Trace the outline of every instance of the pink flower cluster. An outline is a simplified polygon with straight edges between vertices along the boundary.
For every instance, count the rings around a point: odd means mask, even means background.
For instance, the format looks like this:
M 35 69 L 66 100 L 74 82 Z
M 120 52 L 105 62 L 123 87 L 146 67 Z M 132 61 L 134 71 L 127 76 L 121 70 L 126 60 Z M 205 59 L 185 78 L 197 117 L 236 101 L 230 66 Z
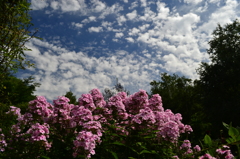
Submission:
M 176 142 L 182 133 L 187 133 L 193 131 L 189 125 L 184 125 L 181 121 L 182 119 L 181 114 L 175 114 L 170 111 L 172 110 L 164 110 L 162 106 L 162 102 L 161 98 L 158 94 L 154 95 L 151 99 L 148 99 L 148 96 L 145 90 L 140 90 L 140 91 L 128 97 L 125 92 L 118 93 L 118 94 L 110 98 L 107 104 L 103 108 L 103 115 L 109 124 L 114 121 L 115 126 L 118 128 L 119 132 L 127 135 L 130 131 L 135 130 L 140 130 L 144 128 L 148 128 L 150 132 L 151 131 L 158 130 L 156 134 L 158 140 L 164 140 L 174 142 Z
M 199 159 L 234 159 L 234 157 L 231 152 L 229 147 L 225 145 L 221 148 L 216 150 L 217 156 L 218 157 L 214 157 L 209 154 L 206 154 L 200 157 Z
M 7 144 L 5 140 L 5 135 L 1 133 L 0 136 L 0 152 L 4 152 L 5 151 L 5 147 L 7 147 Z M 2 129 L 0 129 L 0 132 L 2 132 Z
M 72 154 L 75 158 L 79 155 L 86 155 L 89 159 L 91 155 L 95 154 L 94 150 L 97 144 L 101 144 L 102 128 L 101 123 L 93 118 L 92 110 L 93 112 L 97 106 L 101 107 L 105 104 L 102 96 L 99 90 L 95 89 L 90 92 L 93 94 L 87 94 L 83 95 L 79 100 L 79 105 L 69 104 L 69 99 L 65 97 L 60 97 L 53 101 L 53 105 L 47 102 L 44 97 L 39 96 L 34 100 L 29 102 L 29 106 L 27 111 L 24 115 L 20 113 L 20 109 L 13 106 L 9 107 L 12 109 L 6 113 L 18 116 L 17 117 L 18 123 L 12 126 L 10 138 L 15 140 L 10 140 L 9 144 L 16 142 L 29 142 L 33 143 L 38 142 L 43 143 L 42 146 L 47 150 L 51 151 L 51 146 L 55 144 L 54 142 L 49 142 L 54 136 L 60 140 L 64 143 L 66 142 L 64 136 L 75 136 L 75 139 L 72 140 Z
M 44 147 L 48 150 L 50 149 L 51 145 L 47 140 L 48 137 L 49 139 L 49 125 L 45 123 L 42 125 L 41 125 L 38 123 L 31 125 L 31 127 L 27 130 L 26 134 L 29 134 L 30 136 L 30 138 L 27 138 L 26 141 L 28 141 L 32 143 L 36 141 L 43 141 L 43 143 Z
M 101 92 L 97 89 L 92 89 L 89 94 L 83 94 L 79 99 L 79 104 L 77 105 L 69 104 L 69 99 L 65 97 L 60 97 L 53 101 L 53 105 L 47 102 L 45 98 L 40 96 L 34 100 L 29 102 L 29 106 L 27 111 L 24 115 L 20 113 L 20 109 L 13 106 L 9 107 L 12 109 L 7 113 L 17 116 L 17 124 L 13 125 L 9 137 L 9 143 L 6 143 L 3 134 L 0 137 L 0 146 L 1 150 L 8 145 L 18 142 L 42 143 L 42 148 L 50 152 L 55 143 L 53 139 L 57 139 L 63 143 L 67 143 L 67 145 L 72 145 L 71 154 L 75 157 L 82 155 L 88 158 L 95 154 L 95 147 L 102 142 L 101 138 L 105 132 L 109 132 L 108 125 L 115 129 L 113 133 L 117 133 L 127 135 L 131 135 L 133 131 L 140 131 L 147 128 L 149 133 L 154 132 L 156 137 L 156 142 L 161 143 L 161 141 L 169 142 L 172 144 L 177 144 L 179 136 L 183 133 L 189 133 L 193 131 L 190 125 L 185 125 L 181 122 L 182 118 L 180 113 L 175 114 L 170 110 L 165 110 L 162 106 L 162 98 L 158 95 L 154 95 L 149 100 L 146 91 L 142 90 L 134 94 L 129 96 L 124 92 L 119 93 L 109 99 L 107 103 L 105 102 Z M 185 140 L 179 149 L 185 152 L 186 155 L 202 150 L 197 144 L 192 150 L 190 140 Z M 221 156 L 231 156 L 228 149 L 220 149 L 216 152 Z M 71 140 L 65 138 L 70 136 Z M 202 159 L 206 158 L 207 153 Z

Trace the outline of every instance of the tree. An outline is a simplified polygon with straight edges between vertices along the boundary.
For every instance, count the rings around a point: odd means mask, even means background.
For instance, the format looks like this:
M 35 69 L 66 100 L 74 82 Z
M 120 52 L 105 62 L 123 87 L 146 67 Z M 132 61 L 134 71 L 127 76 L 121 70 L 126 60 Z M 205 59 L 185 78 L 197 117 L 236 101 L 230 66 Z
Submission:
M 33 25 L 31 22 L 31 18 L 29 14 L 30 8 L 30 2 L 29 4 L 27 0 L 1 0 L 0 7 L 1 11 L 0 12 L 0 68 L 2 73 L 5 72 L 20 69 L 18 68 L 23 69 L 27 66 L 34 66 L 31 62 L 26 60 L 25 56 L 24 51 L 29 50 L 25 45 L 25 43 L 29 41 L 30 39 L 36 37 L 34 36 L 36 32 L 35 30 L 32 34 L 29 30 L 32 25 Z
M 218 25 L 216 29 L 212 32 L 213 38 L 209 42 L 210 47 L 207 51 L 210 57 L 211 63 L 202 62 L 199 69 L 197 70 L 200 77 L 196 82 L 198 86 L 201 90 L 202 102 L 207 112 L 209 117 L 209 121 L 212 123 L 214 131 L 222 129 L 222 122 L 228 123 L 232 122 L 236 126 L 240 126 L 240 114 L 239 116 L 240 108 L 240 75 L 239 77 L 240 71 L 240 24 L 238 20 L 236 20 L 231 23 L 224 26 Z
M 151 87 L 151 91 L 150 96 L 154 94 L 159 94 L 162 98 L 165 110 L 166 109 L 171 109 L 174 113 L 178 113 L 182 114 L 183 120 L 183 122 L 192 126 L 195 133 L 195 141 L 198 142 L 198 138 L 199 139 L 204 136 L 207 129 L 209 125 L 205 120 L 205 114 L 202 106 L 200 103 L 199 98 L 199 94 L 197 88 L 192 80 L 185 77 L 184 76 L 180 77 L 177 74 L 169 75 L 166 73 L 162 73 L 161 76 L 161 80 L 157 82 L 158 81 L 153 81 L 150 83 Z
M 111 89 L 107 88 L 104 89 L 103 96 L 105 101 L 108 101 L 108 99 L 120 92 L 126 92 L 128 96 L 130 93 L 130 92 L 123 87 L 121 83 L 118 82 L 118 79 L 116 79 L 116 84 Z
M 3 83 L 9 76 L 11 74 L 19 69 L 24 69 L 27 67 L 32 67 L 34 63 L 32 63 L 26 59 L 24 51 L 29 50 L 24 44 L 32 38 L 37 38 L 33 35 L 35 35 L 37 31 L 35 29 L 32 33 L 29 28 L 33 25 L 31 22 L 31 18 L 29 14 L 30 8 L 30 3 L 26 0 L 0 0 L 0 95 L 1 97 L 6 95 L 6 87 Z M 2 100 L 8 100 L 2 98 L 1 101 L 0 102 L 4 102 Z
M 9 104 L 15 105 L 23 103 L 27 103 L 30 101 L 35 99 L 34 91 L 37 89 L 35 88 L 40 86 L 40 84 L 39 83 L 35 83 L 33 80 L 35 79 L 32 77 L 31 76 L 27 78 L 22 80 L 17 78 L 13 76 L 9 76 L 3 81 L 2 81 L 5 87 L 4 94 L 1 94 L 0 96 L 1 100 L 0 103 Z
M 70 91 L 66 92 L 66 94 L 64 96 L 68 98 L 69 98 L 70 102 L 68 103 L 73 104 L 77 105 L 78 103 L 76 99 L 76 96 L 72 94 L 74 93 Z

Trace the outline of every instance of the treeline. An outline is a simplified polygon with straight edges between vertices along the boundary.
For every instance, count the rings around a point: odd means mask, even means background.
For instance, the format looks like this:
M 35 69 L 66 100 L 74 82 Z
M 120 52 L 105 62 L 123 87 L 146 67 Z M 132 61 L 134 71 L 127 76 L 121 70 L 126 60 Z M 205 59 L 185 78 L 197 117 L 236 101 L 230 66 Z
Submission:
M 209 48 L 207 51 L 211 61 L 210 63 L 202 62 L 197 71 L 200 78 L 194 81 L 188 78 L 174 74 L 170 75 L 162 72 L 160 81 L 150 81 L 151 89 L 148 95 L 159 94 L 162 98 L 165 109 L 170 109 L 175 113 L 181 113 L 183 117 L 183 123 L 191 125 L 194 131 L 192 138 L 197 142 L 207 133 L 214 138 L 225 138 L 221 130 L 224 129 L 222 122 L 235 126 L 240 126 L 240 74 L 240 24 L 237 19 L 231 23 L 223 26 L 219 25 L 212 33 L 213 37 L 209 42 Z M 20 107 L 24 110 L 29 102 L 35 98 L 34 93 L 35 89 L 41 84 L 34 83 L 34 79 L 30 77 L 26 79 L 19 79 L 13 76 L 16 71 L 28 67 L 33 67 L 34 64 L 26 60 L 24 51 L 29 50 L 24 44 L 32 38 L 38 38 L 34 36 L 37 31 L 30 32 L 29 29 L 32 25 L 29 10 L 30 3 L 25 0 L 8 0 L 0 3 L 1 10 L 0 15 L 0 99 L 1 119 L 4 119 L 4 112 L 8 109 L 10 105 L 14 105 Z M 112 96 L 118 92 L 124 91 L 129 93 L 118 81 L 113 89 L 105 89 L 103 94 L 106 101 Z M 70 91 L 64 95 L 70 99 L 70 103 L 77 104 L 76 96 Z

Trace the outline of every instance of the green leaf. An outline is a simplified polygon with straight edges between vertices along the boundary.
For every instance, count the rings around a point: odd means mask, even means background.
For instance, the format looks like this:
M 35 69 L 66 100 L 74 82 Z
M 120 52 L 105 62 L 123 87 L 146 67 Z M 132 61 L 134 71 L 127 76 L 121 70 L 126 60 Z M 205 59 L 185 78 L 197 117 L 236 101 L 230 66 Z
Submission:
M 212 144 L 212 141 L 209 135 L 205 135 L 204 139 L 204 143 L 209 146 L 213 145 Z
M 228 129 L 229 129 L 229 125 L 223 122 L 223 126 L 227 128 Z
M 107 149 L 107 151 L 111 153 L 115 159 L 118 159 L 118 157 L 116 153 Z
M 116 141 L 116 142 L 111 143 L 111 144 L 124 146 L 126 145 L 122 143 Z
M 236 142 L 237 136 L 239 136 L 239 132 L 238 129 L 234 128 L 235 127 L 230 127 L 228 132 L 229 136 L 231 136 Z
M 51 159 L 49 157 L 45 156 L 41 156 L 41 158 L 47 159 Z
M 155 153 L 147 150 L 143 150 L 138 154 L 148 153 L 152 154 Z

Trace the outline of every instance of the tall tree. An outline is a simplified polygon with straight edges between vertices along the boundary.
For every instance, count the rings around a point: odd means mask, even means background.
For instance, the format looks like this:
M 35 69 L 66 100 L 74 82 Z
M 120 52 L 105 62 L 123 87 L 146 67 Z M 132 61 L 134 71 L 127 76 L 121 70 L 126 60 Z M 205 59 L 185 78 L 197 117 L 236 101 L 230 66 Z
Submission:
M 30 8 L 30 3 L 26 0 L 0 0 L 0 95 L 4 95 L 4 93 L 6 86 L 3 85 L 3 81 L 9 76 L 9 73 L 15 72 L 19 69 L 23 69 L 33 66 L 33 63 L 32 63 L 26 59 L 24 51 L 29 50 L 25 45 L 31 38 L 35 38 L 34 34 L 38 31 L 34 30 L 32 33 L 29 28 L 33 25 L 31 22 L 31 18 L 29 14 Z
M 218 25 L 216 29 L 212 32 L 213 38 L 209 42 L 210 47 L 207 51 L 210 57 L 211 63 L 207 63 L 203 62 L 198 70 L 198 74 L 200 75 L 200 80 L 196 81 L 196 82 L 201 89 L 202 101 L 208 114 L 210 120 L 215 130 L 220 130 L 222 127 L 222 122 L 230 123 L 231 122 L 236 126 L 240 126 L 240 82 L 239 84 L 240 78 L 240 24 L 238 20 L 236 20 L 231 23 L 224 26 Z
M 23 103 L 27 103 L 32 100 L 35 99 L 34 91 L 37 89 L 35 88 L 40 86 L 40 84 L 33 81 L 35 79 L 31 76 L 27 78 L 22 80 L 17 78 L 13 76 L 8 76 L 2 81 L 5 87 L 4 93 L 0 95 L 0 99 L 1 99 L 0 103 L 9 104 L 15 105 Z
M 78 103 L 76 97 L 73 93 L 74 92 L 69 91 L 65 93 L 67 94 L 63 95 L 68 98 L 69 98 L 70 102 L 68 103 L 73 104 L 77 105 Z
M 24 52 L 25 50 L 29 50 L 25 45 L 25 43 L 29 41 L 30 39 L 34 37 L 35 31 L 32 34 L 29 30 L 32 25 L 33 25 L 31 22 L 31 18 L 29 14 L 30 8 L 30 2 L 29 4 L 27 0 L 1 0 L 0 7 L 0 63 L 0 67 L 2 72 L 4 72 L 15 69 L 15 70 L 20 69 L 18 68 L 23 69 L 27 66 L 32 66 L 33 64 L 29 61 L 26 60 Z

